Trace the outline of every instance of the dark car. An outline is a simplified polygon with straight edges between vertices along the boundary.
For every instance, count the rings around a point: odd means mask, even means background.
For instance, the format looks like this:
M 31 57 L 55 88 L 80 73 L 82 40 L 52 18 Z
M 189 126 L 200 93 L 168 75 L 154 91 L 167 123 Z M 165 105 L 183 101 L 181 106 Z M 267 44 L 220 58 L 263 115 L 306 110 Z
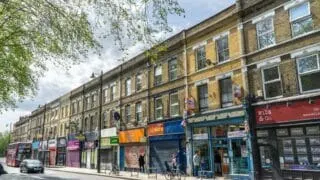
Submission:
M 28 159 L 23 160 L 20 164 L 20 171 L 21 173 L 26 172 L 26 173 L 33 172 L 44 173 L 44 167 L 42 163 L 38 160 Z

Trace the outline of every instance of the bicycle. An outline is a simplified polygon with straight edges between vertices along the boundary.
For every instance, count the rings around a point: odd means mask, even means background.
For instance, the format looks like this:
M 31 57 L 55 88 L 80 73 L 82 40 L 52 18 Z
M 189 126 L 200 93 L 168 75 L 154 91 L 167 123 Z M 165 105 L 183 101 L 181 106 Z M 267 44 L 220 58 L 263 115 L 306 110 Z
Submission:
M 175 179 L 180 180 L 184 180 L 186 179 L 186 175 L 185 172 L 181 171 L 180 168 L 171 169 L 168 163 L 166 162 L 165 161 L 166 170 L 165 174 L 164 172 L 165 179 L 169 180 L 173 180 Z
M 112 164 L 111 171 L 110 169 L 109 175 L 113 174 L 118 176 L 120 172 L 120 171 L 119 167 L 115 164 Z

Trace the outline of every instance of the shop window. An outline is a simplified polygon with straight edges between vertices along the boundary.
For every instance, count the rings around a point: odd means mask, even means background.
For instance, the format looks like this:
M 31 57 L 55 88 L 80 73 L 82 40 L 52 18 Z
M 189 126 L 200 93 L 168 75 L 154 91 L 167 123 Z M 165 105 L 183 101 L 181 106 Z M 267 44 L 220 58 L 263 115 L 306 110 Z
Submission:
M 221 105 L 224 109 L 224 107 L 229 107 L 233 105 L 233 100 L 232 85 L 232 81 L 230 77 L 228 78 L 222 79 L 219 81 L 220 91 L 221 101 Z
M 127 96 L 131 95 L 131 79 L 130 78 L 126 80 L 125 83 L 125 95 Z
M 141 102 L 137 103 L 136 104 L 136 108 L 135 106 L 136 110 L 136 121 L 139 122 L 142 120 L 142 107 Z
M 205 68 L 206 66 L 206 53 L 205 46 L 202 46 L 200 47 L 195 50 L 196 52 L 196 60 L 197 70 L 200 70 Z
M 220 63 L 229 60 L 229 50 L 228 39 L 228 35 L 224 36 L 216 40 L 217 50 L 218 60 Z
M 162 98 L 160 97 L 156 98 L 155 99 L 155 119 L 158 120 L 162 119 L 163 117 L 163 109 Z
M 279 66 L 272 66 L 274 67 L 270 67 L 262 69 L 262 73 L 264 89 L 264 93 L 265 99 L 275 98 L 283 96 L 282 95 L 282 87 L 280 73 Z
M 162 82 L 162 67 L 163 66 L 159 65 L 155 67 L 154 83 L 155 86 L 160 85 Z
M 275 38 L 273 22 L 273 18 L 271 17 L 257 23 L 256 26 L 257 36 L 258 44 L 258 48 L 261 49 L 268 47 L 275 44 Z
M 135 81 L 136 87 L 136 91 L 138 91 L 142 89 L 142 74 L 137 74 L 136 77 L 136 83 Z
M 231 162 L 232 170 L 231 174 L 248 174 L 249 167 L 248 164 L 248 150 L 246 145 L 246 141 L 242 140 L 243 139 L 240 139 L 236 140 L 232 140 L 232 153 Z
M 203 84 L 205 85 L 201 85 L 197 87 L 198 89 L 198 93 L 199 107 L 199 111 L 202 112 L 207 111 L 208 109 L 208 89 L 207 84 Z
M 126 105 L 128 106 L 125 106 L 125 119 L 128 123 L 131 119 L 131 116 L 130 107 L 131 109 L 130 105 Z
M 170 116 L 173 117 L 179 116 L 179 102 L 178 93 L 173 93 L 171 94 L 170 95 Z
M 300 83 L 300 87 L 302 92 L 307 92 L 311 91 L 318 90 L 320 89 L 320 84 L 318 81 L 320 77 L 320 62 L 318 53 L 313 55 L 311 55 L 304 57 L 298 58 L 297 61 L 298 67 L 298 71 Z
M 177 79 L 177 59 L 175 58 L 173 59 L 168 62 L 169 78 L 170 81 Z
M 311 31 L 313 30 L 313 25 L 312 18 L 310 10 L 310 6 L 309 2 L 306 2 L 294 7 L 289 10 L 291 26 L 292 34 L 294 37 Z

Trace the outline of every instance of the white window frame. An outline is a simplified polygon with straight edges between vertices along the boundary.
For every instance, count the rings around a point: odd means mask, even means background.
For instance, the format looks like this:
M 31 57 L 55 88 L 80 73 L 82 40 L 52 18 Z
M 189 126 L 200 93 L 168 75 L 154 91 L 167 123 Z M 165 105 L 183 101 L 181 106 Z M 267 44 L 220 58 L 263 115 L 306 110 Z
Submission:
M 135 104 L 135 120 L 138 122 L 142 121 L 142 117 L 143 119 L 142 114 L 142 104 L 143 103 L 139 102 Z M 138 114 L 140 114 L 140 117 L 141 119 L 136 118 L 138 117 Z
M 221 64 L 229 61 L 230 59 L 230 49 L 229 38 L 229 34 L 225 34 L 225 35 L 218 37 L 220 38 L 215 39 L 216 52 L 216 56 L 219 64 Z M 221 61 L 219 57 L 219 49 L 218 42 L 220 39 L 224 39 L 222 38 L 227 38 L 228 46 L 228 59 Z
M 319 91 L 320 89 L 316 89 L 307 91 L 303 91 L 301 79 L 301 75 L 304 76 L 302 75 L 307 75 L 315 73 L 320 71 L 320 62 L 319 62 L 320 60 L 319 53 L 315 53 L 311 54 L 308 55 L 304 56 L 303 56 L 296 58 L 297 70 L 298 75 L 299 79 L 299 85 L 301 94 L 302 93 L 307 93 Z M 299 71 L 299 61 L 302 59 L 304 59 L 312 56 L 316 56 L 317 58 L 318 69 L 316 70 L 312 70 L 307 72 L 301 73 Z
M 206 49 L 206 45 L 201 45 L 195 49 L 195 56 L 196 64 L 195 62 L 196 66 L 196 70 L 199 71 L 200 71 L 207 68 L 206 60 L 207 56 Z M 198 51 L 201 49 L 204 48 L 205 57 L 203 58 L 205 58 L 204 62 L 205 66 L 200 69 L 199 68 L 199 64 Z
M 271 16 L 256 23 L 256 32 L 257 36 L 258 48 L 259 50 L 267 48 L 272 46 L 276 44 L 276 41 L 274 27 L 274 20 L 273 16 Z M 264 35 L 269 33 L 273 33 L 274 35 L 274 43 L 269 45 L 262 48 L 261 47 L 259 37 Z M 268 31 L 261 34 L 258 34 L 258 27 L 259 23 L 261 23 L 268 20 L 271 19 L 272 29 Z
M 306 33 L 295 35 L 293 34 L 293 30 L 292 26 L 295 21 L 298 21 L 304 18 L 306 18 L 310 16 L 311 16 L 310 2 L 309 1 L 305 1 L 305 2 L 300 3 L 292 7 L 291 7 L 288 9 L 289 13 L 289 17 L 290 23 L 291 33 L 293 37 L 297 37 L 302 36 Z M 308 7 L 308 14 L 304 16 L 298 17 L 296 19 L 292 19 L 291 10 L 295 8 L 304 4 L 307 3 Z
M 115 100 L 116 86 L 117 85 L 113 85 L 111 86 L 110 87 L 110 101 L 111 101 Z
M 155 118 L 156 120 L 160 120 L 163 119 L 163 108 L 162 97 L 159 97 L 155 98 L 154 104 L 155 104 Z M 157 117 L 157 111 L 158 111 L 161 110 L 161 117 Z M 157 101 L 160 100 L 161 102 L 161 106 L 159 107 L 156 106 L 157 105 Z
M 261 72 L 262 76 L 263 87 L 264 99 L 266 100 L 275 99 L 283 97 L 283 92 L 282 81 L 281 77 L 279 64 L 274 64 L 276 65 L 266 66 L 261 68 Z M 277 96 L 268 98 L 267 96 L 266 98 L 266 93 L 265 84 L 266 84 L 272 83 L 277 82 L 280 81 L 281 89 L 281 93 L 282 95 Z M 272 67 L 277 67 L 278 71 L 279 78 L 278 79 L 267 82 L 265 82 L 265 78 L 264 71 L 266 69 L 274 68 Z
M 178 77 L 177 71 L 178 73 L 178 59 L 175 57 L 173 58 L 168 61 L 168 70 L 169 74 L 168 72 L 169 76 L 169 80 L 172 81 L 177 79 L 178 78 L 177 75 Z M 175 61 L 176 68 L 175 69 L 171 69 L 170 66 L 170 62 L 172 62 Z M 172 78 L 171 76 L 171 72 L 175 72 L 176 74 L 175 78 Z
M 140 91 L 142 88 L 142 74 L 140 73 L 136 75 L 135 89 L 136 91 Z M 140 88 L 140 89 L 137 88 L 139 84 Z
M 125 81 L 125 95 L 127 96 L 131 95 L 131 87 L 132 81 L 131 83 L 131 78 L 127 78 Z
M 179 116 L 179 107 L 180 109 L 179 104 L 179 97 L 178 92 L 174 92 L 176 93 L 172 93 L 169 95 L 170 101 L 170 115 L 171 117 L 175 117 Z M 177 97 L 178 101 L 178 102 L 172 104 L 172 100 L 171 97 L 174 96 L 175 94 L 178 98 Z M 172 114 L 172 110 L 174 106 L 175 107 L 178 106 L 178 110 L 177 114 Z
M 159 85 L 162 83 L 162 65 L 157 65 L 154 69 L 155 73 L 154 74 L 154 85 L 158 86 Z M 161 79 L 158 83 L 157 81 L 157 77 L 161 76 L 159 77 L 161 77 Z
M 131 106 L 130 105 L 126 105 L 125 108 L 125 118 L 126 122 L 129 122 L 131 120 Z M 130 118 L 128 118 L 129 116 Z

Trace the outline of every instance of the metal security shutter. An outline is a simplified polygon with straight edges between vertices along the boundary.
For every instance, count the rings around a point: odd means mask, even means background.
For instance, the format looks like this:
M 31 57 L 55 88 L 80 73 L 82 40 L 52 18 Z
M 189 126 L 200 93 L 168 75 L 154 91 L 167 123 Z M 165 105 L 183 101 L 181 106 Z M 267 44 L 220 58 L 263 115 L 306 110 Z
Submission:
M 172 156 L 173 154 L 178 153 L 179 149 L 179 140 L 167 140 L 165 141 L 151 141 L 150 144 L 150 167 L 155 168 L 156 168 L 158 172 L 165 172 L 166 168 L 165 165 L 165 161 L 167 161 L 171 168 Z

